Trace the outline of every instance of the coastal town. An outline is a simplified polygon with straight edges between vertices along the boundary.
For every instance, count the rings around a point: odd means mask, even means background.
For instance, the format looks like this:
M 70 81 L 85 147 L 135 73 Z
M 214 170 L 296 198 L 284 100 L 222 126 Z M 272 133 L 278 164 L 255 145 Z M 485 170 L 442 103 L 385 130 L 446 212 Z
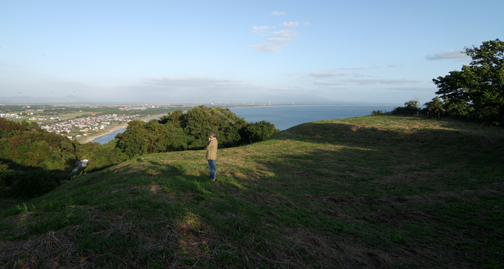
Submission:
M 147 103 L 143 104 L 115 105 L 50 105 L 36 104 L 28 105 L 0 104 L 0 118 L 5 118 L 10 120 L 19 121 L 36 122 L 40 128 L 80 142 L 85 143 L 107 134 L 126 127 L 128 122 L 135 120 L 142 120 L 146 121 L 164 115 L 168 112 L 180 109 L 184 110 L 190 108 L 200 105 L 195 103 L 169 104 L 151 104 Z M 211 103 L 210 106 L 220 106 L 225 104 L 217 104 Z
M 40 127 L 48 131 L 68 137 L 70 139 L 78 139 L 111 127 L 126 123 L 138 117 L 140 115 L 124 115 L 110 114 L 112 115 L 107 115 L 87 117 L 64 120 L 60 120 L 56 117 L 48 118 L 56 120 L 56 122 L 47 123 L 41 122 L 36 122 Z
M 102 114 L 98 112 L 104 110 L 104 106 L 81 106 L 61 108 L 56 108 L 63 112 L 54 113 L 55 107 L 47 106 L 43 108 L 26 105 L 20 106 L 17 111 L 4 110 L 0 110 L 0 117 L 11 120 L 20 121 L 35 122 L 41 129 L 61 135 L 73 140 L 84 141 L 90 141 L 94 138 L 112 132 L 117 129 L 124 128 L 129 121 L 136 120 L 142 120 L 149 119 L 158 114 L 162 111 L 173 110 L 173 106 L 167 105 L 150 105 L 145 104 L 141 105 L 137 105 L 109 108 L 118 113 Z M 74 112 L 76 116 L 69 117 Z
M 67 119 L 60 119 L 57 117 L 30 117 L 28 121 L 35 121 L 41 129 L 68 137 L 70 139 L 79 139 L 100 131 L 130 122 L 132 120 L 137 119 L 141 116 L 137 114 L 133 115 L 126 115 L 110 114 L 108 115 L 92 116 L 79 118 Z M 25 119 L 27 118 L 17 113 L 0 113 L 0 117 L 10 119 Z

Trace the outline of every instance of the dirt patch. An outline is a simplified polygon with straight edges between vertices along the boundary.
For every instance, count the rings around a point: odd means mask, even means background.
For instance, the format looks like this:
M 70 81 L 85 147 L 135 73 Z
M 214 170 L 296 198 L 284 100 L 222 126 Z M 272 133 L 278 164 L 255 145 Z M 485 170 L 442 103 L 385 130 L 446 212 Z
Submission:
M 126 176 L 130 176 L 142 173 L 143 172 L 145 171 L 142 169 L 135 168 L 137 169 L 132 169 L 123 173 Z
M 274 143 L 270 145 L 272 146 L 276 146 L 285 144 L 290 142 L 292 140 L 290 139 L 285 139 L 287 140 L 283 140 L 277 143 Z M 287 132 L 286 133 L 287 135 Z
M 360 126 L 352 125 L 350 129 L 355 132 L 356 131 L 358 131 L 362 128 L 364 127 Z
M 149 191 L 152 193 L 158 193 L 161 189 L 161 188 L 158 182 L 154 181 L 150 184 L 149 189 Z

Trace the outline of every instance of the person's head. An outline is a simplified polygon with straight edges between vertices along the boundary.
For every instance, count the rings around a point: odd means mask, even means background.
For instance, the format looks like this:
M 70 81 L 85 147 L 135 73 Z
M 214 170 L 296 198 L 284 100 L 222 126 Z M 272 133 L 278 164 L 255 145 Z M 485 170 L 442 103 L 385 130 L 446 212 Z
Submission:
M 215 138 L 217 134 L 215 131 L 211 131 L 209 135 L 211 137 Z

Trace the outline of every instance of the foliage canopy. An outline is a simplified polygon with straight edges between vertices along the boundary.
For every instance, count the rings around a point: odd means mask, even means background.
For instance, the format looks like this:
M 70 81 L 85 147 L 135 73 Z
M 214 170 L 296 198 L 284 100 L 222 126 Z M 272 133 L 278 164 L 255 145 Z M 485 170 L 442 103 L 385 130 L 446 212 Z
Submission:
M 37 124 L 24 122 L 17 123 L 0 117 L 0 197 L 19 197 L 30 198 L 47 193 L 63 182 L 70 179 L 70 172 L 75 166 L 75 161 L 85 156 L 91 161 L 85 172 L 88 172 L 104 168 L 121 162 L 127 159 L 127 155 L 118 149 L 110 148 L 94 143 L 80 144 L 65 137 L 39 128 Z
M 231 147 L 250 143 L 263 141 L 278 131 L 273 124 L 263 121 L 256 123 L 248 123 L 228 109 L 213 107 L 198 106 L 189 110 L 185 113 L 181 110 L 177 110 L 169 113 L 165 116 L 161 117 L 159 121 L 153 120 L 148 123 L 144 123 L 140 121 L 133 121 L 129 123 L 125 132 L 116 136 L 118 140 L 117 145 L 121 149 L 129 156 L 152 153 L 192 149 L 201 149 L 206 147 L 208 135 L 210 131 L 217 131 L 220 146 L 227 147 Z
M 497 39 L 484 42 L 480 47 L 465 48 L 465 54 L 471 57 L 473 61 L 468 65 L 463 65 L 461 71 L 451 71 L 448 75 L 432 79 L 438 88 L 437 94 L 447 100 L 447 107 L 453 114 L 473 116 L 484 121 L 485 123 L 493 125 L 504 125 L 504 42 Z

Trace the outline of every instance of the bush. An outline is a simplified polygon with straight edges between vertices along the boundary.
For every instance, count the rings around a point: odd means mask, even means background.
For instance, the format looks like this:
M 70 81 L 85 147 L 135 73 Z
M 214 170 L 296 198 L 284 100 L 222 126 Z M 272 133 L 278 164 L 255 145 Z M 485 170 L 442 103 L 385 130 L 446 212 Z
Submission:
M 125 132 L 116 136 L 118 140 L 117 147 L 124 151 L 128 156 L 132 156 L 160 152 L 193 149 L 202 149 L 206 147 L 208 140 L 209 131 L 216 131 L 218 139 L 220 143 L 220 147 L 228 147 L 237 146 L 245 143 L 262 141 L 273 134 L 278 131 L 273 124 L 265 122 L 249 125 L 246 121 L 239 117 L 228 109 L 218 108 L 209 108 L 202 106 L 198 106 L 184 113 L 180 110 L 175 111 L 170 113 L 166 116 L 161 117 L 159 121 L 153 120 L 147 123 L 139 121 L 133 121 L 129 123 Z
M 117 140 L 117 147 L 130 157 L 137 155 L 171 151 L 183 150 L 187 149 L 188 138 L 182 129 L 175 127 L 170 121 L 163 125 L 156 120 L 151 120 L 148 124 L 138 120 L 129 122 L 125 132 L 116 136 Z
M 421 110 L 419 107 L 419 101 L 417 100 L 411 100 L 404 103 L 406 105 L 403 107 L 397 107 L 392 110 L 391 114 L 396 115 L 417 115 Z
M 275 126 L 274 124 L 264 121 L 260 121 L 262 122 L 252 123 L 248 124 L 244 131 L 245 136 L 244 136 L 243 140 L 252 143 L 263 141 L 270 137 L 279 131 Z

